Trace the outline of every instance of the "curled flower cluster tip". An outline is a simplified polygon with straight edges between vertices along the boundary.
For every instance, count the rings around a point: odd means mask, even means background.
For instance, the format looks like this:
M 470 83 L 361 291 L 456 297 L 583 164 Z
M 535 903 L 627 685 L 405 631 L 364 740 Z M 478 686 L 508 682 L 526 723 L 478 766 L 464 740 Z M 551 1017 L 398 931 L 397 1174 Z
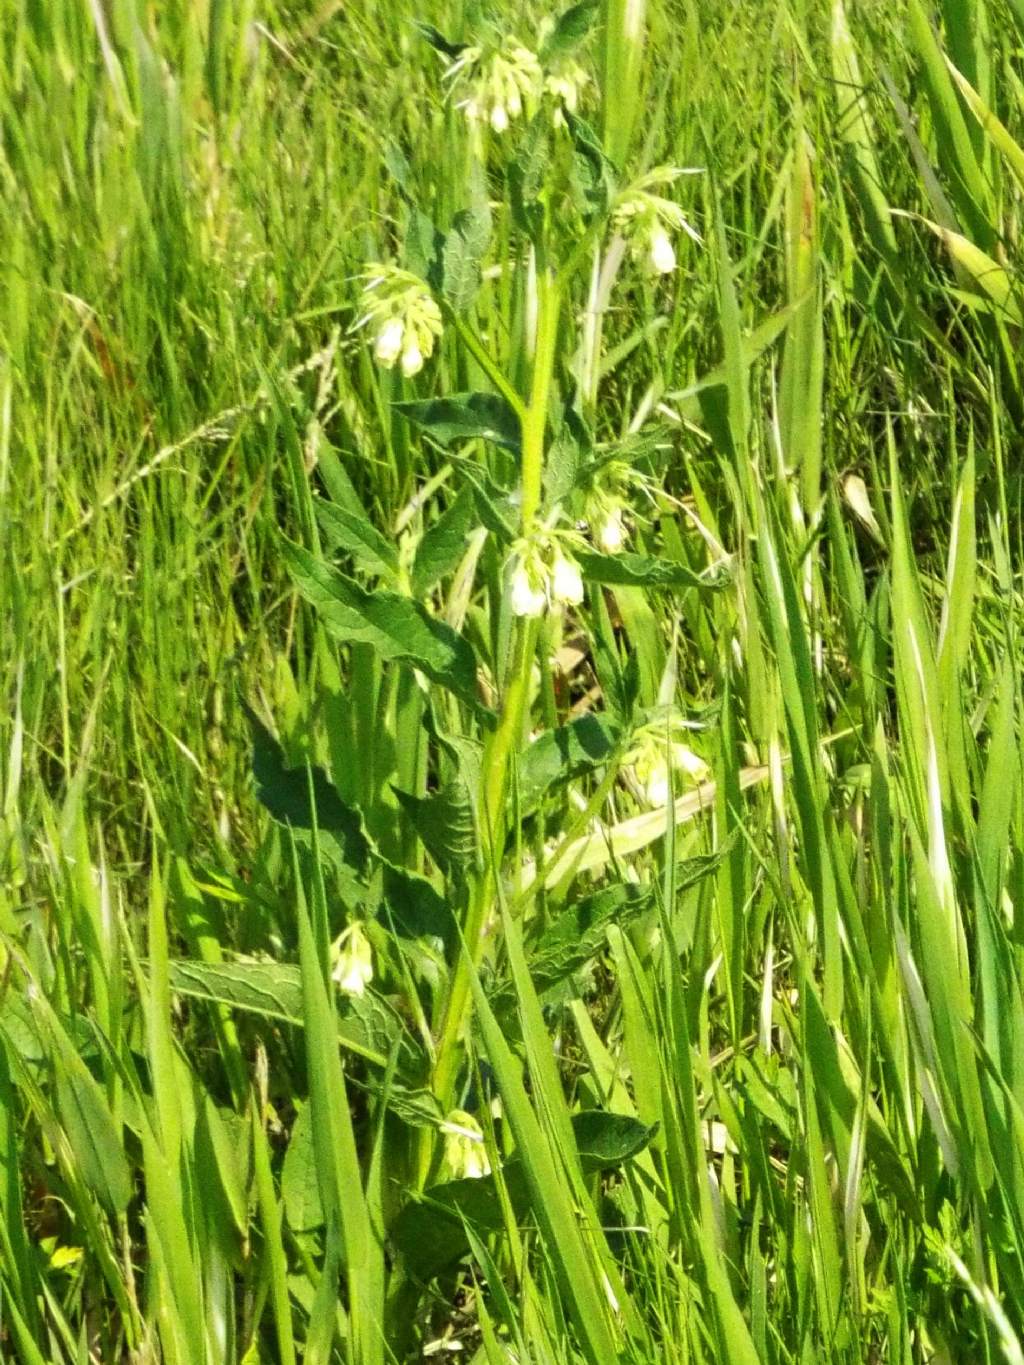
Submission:
M 445 78 L 466 95 L 457 104 L 470 122 L 488 122 L 495 133 L 503 133 L 524 111 L 529 115 L 534 111 L 543 85 L 542 69 L 536 54 L 513 37 L 509 37 L 497 48 L 488 52 L 477 46 L 466 47 L 445 71 Z
M 464 1110 L 455 1109 L 450 1112 L 440 1127 L 444 1140 L 446 1162 L 455 1179 L 480 1178 L 490 1174 L 491 1168 L 481 1127 L 475 1118 Z
M 666 806 L 671 798 L 674 774 L 677 786 L 693 786 L 703 781 L 709 771 L 707 763 L 684 742 L 682 737 L 685 732 L 674 717 L 669 722 L 667 736 L 664 723 L 654 722 L 641 728 L 636 734 L 634 745 L 626 757 L 626 763 L 646 804 L 653 808 Z
M 676 268 L 676 255 L 671 234 L 682 231 L 699 243 L 700 236 L 687 220 L 681 208 L 673 201 L 654 191 L 659 187 L 670 183 L 680 175 L 692 172 L 672 167 L 660 167 L 643 177 L 622 194 L 613 211 L 614 226 L 630 244 L 633 254 L 652 274 L 669 274 Z
M 366 267 L 362 299 L 364 311 L 355 328 L 366 326 L 372 330 L 374 358 L 385 368 L 391 368 L 399 361 L 403 375 L 410 378 L 422 369 L 443 329 L 440 310 L 428 287 L 418 276 L 394 266 L 373 263 Z

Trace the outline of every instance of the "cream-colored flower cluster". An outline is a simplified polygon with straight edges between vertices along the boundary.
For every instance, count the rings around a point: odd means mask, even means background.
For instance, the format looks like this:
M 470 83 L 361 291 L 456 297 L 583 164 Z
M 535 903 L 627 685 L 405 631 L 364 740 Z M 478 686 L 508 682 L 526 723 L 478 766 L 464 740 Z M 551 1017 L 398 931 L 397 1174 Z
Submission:
M 609 460 L 598 472 L 584 500 L 584 515 L 592 541 L 605 553 L 616 554 L 624 548 L 629 536 L 629 529 L 626 518 L 628 507 L 628 494 L 630 489 L 648 490 L 649 480 L 623 460 Z
M 399 361 L 403 375 L 410 378 L 422 369 L 443 329 L 441 312 L 428 287 L 418 276 L 395 266 L 371 263 L 364 270 L 363 313 L 355 327 L 369 327 L 372 331 L 374 356 L 384 368 L 391 368 Z
M 488 51 L 476 45 L 465 48 L 446 70 L 444 78 L 462 98 L 456 102 L 469 121 L 488 123 L 495 133 L 504 133 L 512 122 L 524 114 L 530 116 L 535 110 L 543 88 L 543 72 L 537 55 L 514 37 L 509 35 L 497 48 Z
M 653 191 L 672 182 L 681 175 L 695 172 L 673 167 L 660 167 L 654 169 L 623 192 L 614 206 L 612 217 L 614 227 L 630 245 L 633 254 L 652 274 L 669 274 L 676 268 L 676 255 L 672 235 L 682 231 L 699 244 L 701 235 L 689 224 L 679 204 Z
M 575 114 L 578 110 L 582 93 L 590 78 L 584 68 L 574 60 L 569 58 L 562 61 L 546 73 L 544 81 L 545 91 L 556 99 L 559 104 Z M 560 107 L 556 107 L 554 121 L 556 126 L 562 126 L 565 121 Z
M 585 593 L 580 568 L 564 535 L 546 532 L 515 542 L 512 548 L 511 605 L 514 614 L 521 617 L 539 617 L 550 607 L 581 604 Z
M 589 75 L 583 66 L 571 56 L 565 55 L 545 63 L 543 87 L 546 93 L 556 101 L 553 121 L 556 127 L 565 126 L 563 108 L 574 114 L 578 111 L 583 91 L 590 81 Z M 543 51 L 557 23 L 552 16 L 544 16 L 538 27 L 538 49 Z
M 481 1127 L 475 1118 L 464 1110 L 454 1109 L 439 1126 L 444 1138 L 445 1161 L 454 1179 L 481 1178 L 491 1173 L 491 1167 Z
M 626 756 L 625 763 L 643 800 L 652 808 L 666 806 L 671 798 L 674 774 L 677 786 L 694 786 L 702 782 L 709 772 L 707 763 L 684 742 L 685 729 L 677 717 L 670 717 L 667 724 L 664 719 L 653 721 L 636 732 L 633 746 Z

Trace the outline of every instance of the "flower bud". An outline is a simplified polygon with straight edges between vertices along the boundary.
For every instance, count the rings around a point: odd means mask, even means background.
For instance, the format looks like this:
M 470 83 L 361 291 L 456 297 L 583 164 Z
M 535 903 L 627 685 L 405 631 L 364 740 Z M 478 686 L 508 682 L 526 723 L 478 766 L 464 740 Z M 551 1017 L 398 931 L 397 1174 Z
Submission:
M 508 128 L 509 122 L 508 113 L 504 105 L 497 103 L 492 107 L 490 118 L 491 126 L 494 131 L 499 134 L 503 132 Z
M 675 269 L 676 259 L 673 245 L 666 231 L 660 225 L 656 225 L 652 230 L 649 242 L 649 264 L 654 273 L 663 274 L 671 273 Z
M 569 605 L 577 605 L 583 601 L 584 589 L 579 566 L 575 560 L 556 549 L 551 574 L 551 584 L 553 597 L 559 602 Z
M 621 550 L 626 541 L 627 535 L 621 507 L 613 506 L 609 508 L 596 529 L 596 536 L 599 546 L 605 553 L 614 554 Z
M 343 932 L 337 942 L 337 957 L 332 977 L 344 994 L 361 997 L 373 977 L 372 949 L 360 922 L 356 921 Z
M 402 354 L 401 366 L 403 375 L 407 378 L 414 376 L 423 368 L 424 357 L 416 341 L 412 340 L 406 347 Z
M 395 317 L 386 321 L 377 333 L 374 348 L 374 353 L 378 361 L 386 367 L 392 366 L 400 354 L 404 337 L 404 324 L 401 318 Z
M 536 570 L 521 560 L 512 575 L 511 590 L 511 605 L 514 614 L 521 617 L 537 617 L 543 614 L 547 603 L 545 586 Z
M 480 1178 L 490 1174 L 491 1168 L 484 1141 L 482 1129 L 476 1119 L 465 1111 L 456 1109 L 451 1111 L 439 1129 L 444 1135 L 445 1159 L 455 1179 Z

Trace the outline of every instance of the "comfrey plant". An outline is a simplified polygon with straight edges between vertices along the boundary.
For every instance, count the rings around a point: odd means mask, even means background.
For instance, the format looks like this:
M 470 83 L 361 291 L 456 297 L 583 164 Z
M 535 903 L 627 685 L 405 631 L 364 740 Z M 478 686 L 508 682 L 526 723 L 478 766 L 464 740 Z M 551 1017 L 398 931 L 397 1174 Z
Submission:
M 290 540 L 283 545 L 295 583 L 341 648 L 352 695 L 331 704 L 333 775 L 289 771 L 270 736 L 258 730 L 262 795 L 274 814 L 312 833 L 315 870 L 301 941 L 304 989 L 327 1010 L 336 1004 L 362 1039 L 352 1080 L 368 1093 L 393 1180 L 381 1204 L 352 1193 L 360 1139 L 328 1087 L 345 1083 L 335 1060 L 310 1052 L 312 1133 L 331 1130 L 336 1147 L 314 1149 L 349 1282 L 349 1299 L 376 1303 L 389 1341 L 407 1339 L 425 1283 L 466 1253 L 466 1219 L 496 1217 L 533 1187 L 514 1172 L 534 1159 L 531 1109 L 505 1038 L 520 1029 L 520 1011 L 538 1008 L 531 973 L 552 985 L 584 969 L 601 947 L 600 916 L 567 947 L 547 942 L 543 906 L 550 881 L 562 903 L 577 893 L 548 834 L 555 811 L 567 808 L 594 828 L 612 794 L 642 811 L 671 802 L 675 779 L 698 783 L 706 770 L 672 726 L 645 725 L 668 651 L 656 628 L 646 662 L 620 658 L 611 612 L 635 610 L 638 590 L 670 595 L 715 585 L 653 540 L 664 442 L 654 430 L 619 438 L 601 432 L 602 317 L 620 272 L 634 268 L 637 287 L 669 290 L 683 245 L 700 239 L 672 195 L 682 171 L 662 166 L 634 178 L 608 153 L 619 137 L 597 132 L 586 116 L 599 88 L 586 69 L 586 44 L 600 7 L 586 2 L 542 27 L 538 39 L 488 29 L 460 44 L 424 28 L 443 60 L 437 87 L 438 110 L 459 136 L 465 206 L 443 228 L 418 201 L 398 160 L 399 239 L 363 268 L 352 336 L 366 345 L 404 441 L 418 437 L 435 469 L 419 489 L 406 477 L 407 509 L 386 534 L 373 527 L 341 465 L 321 456 L 320 538 L 335 561 Z M 608 1246 L 556 1200 L 552 1243 L 594 1281 L 598 1318 L 575 1326 L 610 1348 L 619 1337 L 621 1288 Z M 649 1136 L 639 1123 L 595 1113 L 578 1116 L 604 1167 L 626 1160 Z M 552 660 L 568 637 L 581 641 L 599 704 L 554 685 Z M 476 1064 L 475 1036 L 488 1060 L 486 1076 Z

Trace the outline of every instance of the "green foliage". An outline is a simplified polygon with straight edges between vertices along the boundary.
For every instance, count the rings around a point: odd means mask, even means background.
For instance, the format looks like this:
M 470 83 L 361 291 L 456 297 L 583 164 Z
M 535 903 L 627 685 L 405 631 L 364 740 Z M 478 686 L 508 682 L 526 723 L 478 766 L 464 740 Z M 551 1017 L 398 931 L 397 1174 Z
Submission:
M 32 1365 L 143 1361 L 169 1365 L 379 1365 L 459 1354 L 470 1363 L 1020 1361 L 1024 1331 L 1024 772 L 1021 761 L 1021 223 L 1024 173 L 1020 0 L 909 0 L 902 6 L 588 0 L 549 15 L 541 5 L 228 3 L 0 3 L 0 608 L 0 1359 Z

